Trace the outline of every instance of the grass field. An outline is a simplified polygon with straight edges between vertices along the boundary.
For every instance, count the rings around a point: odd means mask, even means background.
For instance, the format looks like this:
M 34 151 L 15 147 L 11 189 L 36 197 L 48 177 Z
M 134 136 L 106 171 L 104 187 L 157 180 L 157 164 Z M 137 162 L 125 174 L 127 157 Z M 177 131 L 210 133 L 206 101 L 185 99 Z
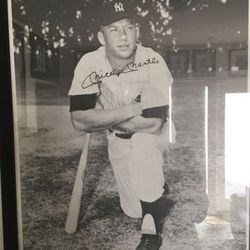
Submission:
M 119 199 L 111 166 L 108 159 L 105 132 L 93 133 L 89 154 L 89 161 L 84 186 L 84 190 L 78 231 L 73 235 L 65 234 L 64 227 L 70 198 L 79 159 L 84 141 L 84 133 L 75 132 L 70 121 L 67 105 L 47 105 L 35 105 L 38 128 L 32 132 L 27 128 L 20 126 L 19 135 L 21 186 L 23 238 L 24 249 L 95 250 L 113 249 L 128 250 L 135 249 L 140 237 L 140 220 L 130 218 L 124 215 L 119 205 Z M 204 84 L 179 84 L 173 86 L 173 119 L 176 125 L 177 133 L 176 144 L 172 145 L 169 153 L 165 159 L 164 169 L 165 175 L 170 187 L 170 198 L 176 203 L 166 219 L 163 232 L 164 240 L 162 249 L 171 250 L 189 250 L 202 249 L 237 250 L 245 249 L 245 232 L 239 232 L 233 239 L 231 232 L 225 233 L 225 228 L 213 227 L 205 234 L 206 238 L 199 238 L 199 234 L 193 223 L 194 219 L 202 218 L 206 202 L 204 198 L 205 183 L 205 142 L 204 129 L 205 125 L 204 114 L 205 103 L 204 98 Z M 243 92 L 242 83 L 220 84 L 208 85 L 209 95 L 209 162 L 214 162 L 214 157 L 219 157 L 218 152 L 223 152 L 223 130 L 224 92 Z M 229 210 L 224 213 L 217 213 L 215 217 L 226 225 L 230 223 Z M 209 204 L 213 204 L 212 199 Z

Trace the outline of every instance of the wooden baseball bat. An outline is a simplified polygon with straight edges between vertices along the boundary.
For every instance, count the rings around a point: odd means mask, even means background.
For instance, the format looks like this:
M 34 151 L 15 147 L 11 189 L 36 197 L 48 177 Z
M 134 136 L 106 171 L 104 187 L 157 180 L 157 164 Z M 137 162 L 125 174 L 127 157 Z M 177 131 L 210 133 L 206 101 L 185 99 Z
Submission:
M 81 154 L 80 161 L 78 167 L 76 176 L 72 193 L 69 208 L 65 226 L 65 231 L 70 234 L 72 234 L 76 232 L 78 224 L 79 212 L 80 212 L 81 202 L 83 190 L 83 185 L 85 173 L 85 171 L 87 164 L 88 153 L 91 134 L 90 133 L 86 133 L 86 139 L 85 137 L 84 147 Z

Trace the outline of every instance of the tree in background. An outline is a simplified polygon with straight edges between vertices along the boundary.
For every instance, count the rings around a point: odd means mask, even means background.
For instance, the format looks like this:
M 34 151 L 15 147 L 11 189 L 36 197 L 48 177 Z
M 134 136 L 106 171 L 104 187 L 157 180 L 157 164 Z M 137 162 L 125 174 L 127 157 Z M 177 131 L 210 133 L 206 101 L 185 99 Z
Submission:
M 73 53 L 75 46 L 81 46 L 87 51 L 93 50 L 99 45 L 96 36 L 97 28 L 95 24 L 95 20 L 98 13 L 97 7 L 99 2 L 109 0 L 76 0 L 72 1 L 66 0 L 13 0 L 12 4 L 13 14 L 13 19 L 20 21 L 24 26 L 24 38 L 29 47 L 29 42 L 28 37 L 31 32 L 38 34 L 49 43 L 52 43 L 54 48 L 70 48 Z M 171 27 L 172 17 L 172 12 L 183 12 L 191 9 L 201 10 L 208 7 L 209 0 L 134 0 L 136 7 L 137 16 L 140 20 L 142 37 L 140 38 L 142 43 L 146 46 L 150 46 L 159 51 L 161 51 L 167 40 L 171 40 L 173 45 L 173 49 L 176 49 L 176 37 L 173 37 L 173 31 Z M 16 52 L 18 52 L 18 47 L 22 44 L 15 39 Z M 227 0 L 217 0 L 225 3 Z

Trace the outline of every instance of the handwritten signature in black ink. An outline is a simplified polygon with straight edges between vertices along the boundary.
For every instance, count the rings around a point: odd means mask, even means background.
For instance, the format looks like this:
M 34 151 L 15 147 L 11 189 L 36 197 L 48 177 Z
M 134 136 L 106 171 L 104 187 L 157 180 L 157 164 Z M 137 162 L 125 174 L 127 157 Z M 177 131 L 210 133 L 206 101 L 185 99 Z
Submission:
M 153 58 L 147 59 L 143 62 L 136 63 L 132 62 L 124 66 L 121 71 L 113 70 L 109 72 L 106 72 L 102 74 L 99 74 L 95 71 L 94 71 L 87 76 L 83 81 L 82 84 L 82 88 L 85 89 L 92 86 L 92 85 L 101 84 L 103 79 L 106 78 L 108 78 L 112 76 L 116 76 L 119 77 L 119 75 L 124 74 L 130 73 L 136 71 L 145 66 L 151 64 L 157 64 L 160 62 L 154 56 Z

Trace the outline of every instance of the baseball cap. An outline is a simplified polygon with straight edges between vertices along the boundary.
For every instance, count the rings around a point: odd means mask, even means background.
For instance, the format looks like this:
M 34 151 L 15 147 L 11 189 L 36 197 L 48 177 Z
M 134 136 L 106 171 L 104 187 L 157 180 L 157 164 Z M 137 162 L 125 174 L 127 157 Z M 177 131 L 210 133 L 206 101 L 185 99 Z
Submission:
M 97 20 L 99 26 L 104 26 L 108 25 L 125 18 L 133 18 L 136 16 L 135 15 L 132 3 L 130 0 L 111 0 L 113 1 L 108 1 L 104 2 L 99 6 L 98 17 L 97 15 L 96 22 Z

